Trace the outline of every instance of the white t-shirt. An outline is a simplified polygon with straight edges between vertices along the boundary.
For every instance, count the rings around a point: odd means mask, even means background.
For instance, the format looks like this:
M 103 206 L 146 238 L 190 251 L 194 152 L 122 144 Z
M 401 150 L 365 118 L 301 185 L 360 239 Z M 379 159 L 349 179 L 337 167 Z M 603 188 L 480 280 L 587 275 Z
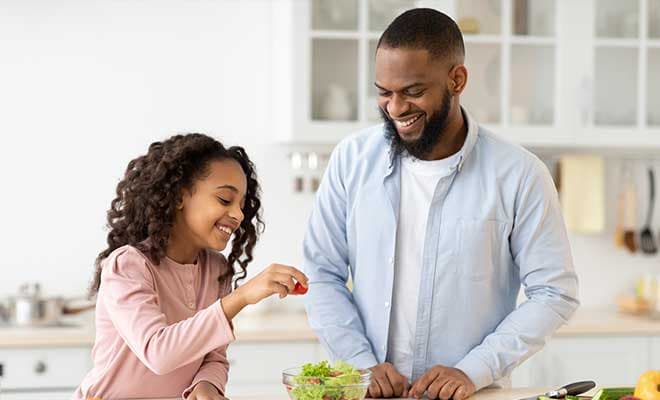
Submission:
M 429 209 L 437 185 L 440 179 L 451 174 L 451 167 L 458 163 L 461 151 L 449 157 L 441 160 L 425 161 L 408 156 L 401 157 L 401 193 L 398 226 L 397 225 L 393 291 L 387 354 L 386 359 L 402 374 L 410 380 L 412 372 L 413 349 L 416 326 L 419 290 L 421 275 L 425 233 Z

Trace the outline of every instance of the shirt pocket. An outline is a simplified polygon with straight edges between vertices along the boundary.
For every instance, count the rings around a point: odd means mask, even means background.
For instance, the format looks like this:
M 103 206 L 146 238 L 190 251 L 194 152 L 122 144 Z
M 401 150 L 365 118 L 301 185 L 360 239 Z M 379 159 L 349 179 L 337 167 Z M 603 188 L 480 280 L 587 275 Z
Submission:
M 500 273 L 502 268 L 507 266 L 508 251 L 509 247 L 508 240 L 508 223 L 492 219 L 480 219 L 460 218 L 455 221 L 455 232 L 454 255 L 453 259 L 457 274 L 475 281 L 491 280 Z

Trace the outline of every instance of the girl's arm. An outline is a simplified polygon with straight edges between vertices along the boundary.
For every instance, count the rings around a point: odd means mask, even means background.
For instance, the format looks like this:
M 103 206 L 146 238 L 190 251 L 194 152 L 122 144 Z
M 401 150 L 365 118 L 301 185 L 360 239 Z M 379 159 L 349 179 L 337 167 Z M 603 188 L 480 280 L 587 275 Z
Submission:
M 202 364 L 198 372 L 195 376 L 192 383 L 184 392 L 182 396 L 183 398 L 187 398 L 197 384 L 203 381 L 207 381 L 216 387 L 220 393 L 224 396 L 225 388 L 228 378 L 229 363 L 226 354 L 227 345 L 223 347 L 215 350 L 206 355 Z
M 170 325 L 160 308 L 157 294 L 154 288 L 154 280 L 144 258 L 137 250 L 127 247 L 125 251 L 118 253 L 114 259 L 109 259 L 101 274 L 101 287 L 98 301 L 102 301 L 118 333 L 144 365 L 156 374 L 163 375 L 171 372 L 180 367 L 202 358 L 211 352 L 230 343 L 235 339 L 231 325 L 224 313 L 220 299 L 188 319 Z

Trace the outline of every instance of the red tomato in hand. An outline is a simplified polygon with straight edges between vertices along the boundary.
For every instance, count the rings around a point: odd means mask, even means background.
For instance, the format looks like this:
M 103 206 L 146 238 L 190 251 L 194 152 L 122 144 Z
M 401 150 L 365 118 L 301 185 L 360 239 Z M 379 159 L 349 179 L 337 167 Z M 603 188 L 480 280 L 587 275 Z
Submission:
M 308 288 L 303 286 L 300 282 L 296 282 L 294 289 L 292 292 L 292 294 L 297 295 L 303 295 L 307 293 L 308 289 Z

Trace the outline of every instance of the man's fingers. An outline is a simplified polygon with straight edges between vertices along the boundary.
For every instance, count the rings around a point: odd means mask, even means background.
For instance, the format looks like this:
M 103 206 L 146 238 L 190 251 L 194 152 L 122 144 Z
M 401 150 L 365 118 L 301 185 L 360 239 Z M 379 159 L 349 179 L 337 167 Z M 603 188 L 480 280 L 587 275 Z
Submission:
M 439 393 L 441 389 L 450 379 L 448 376 L 444 376 L 440 375 L 428 386 L 427 390 L 427 394 L 430 400 L 431 399 L 437 399 L 439 395 Z
M 435 374 L 430 372 L 426 372 L 415 384 L 415 388 L 411 394 L 417 398 L 421 398 L 435 378 Z
M 375 398 L 380 398 L 382 397 L 382 393 L 376 379 L 373 379 L 371 383 L 368 388 L 368 397 Z
M 464 400 L 468 398 L 468 397 L 472 395 L 471 391 L 465 384 L 461 384 L 456 390 L 454 394 L 454 400 Z
M 393 368 L 386 370 L 386 374 L 388 379 L 391 384 L 393 391 L 393 396 L 402 396 L 407 389 L 408 384 L 407 379 Z
M 377 380 L 381 390 L 382 397 L 387 398 L 391 398 L 394 394 L 394 390 L 386 374 L 378 379 Z
M 439 389 L 436 396 L 443 400 L 449 400 L 454 394 L 457 389 L 461 384 L 460 382 L 454 379 L 450 379 L 443 384 Z

